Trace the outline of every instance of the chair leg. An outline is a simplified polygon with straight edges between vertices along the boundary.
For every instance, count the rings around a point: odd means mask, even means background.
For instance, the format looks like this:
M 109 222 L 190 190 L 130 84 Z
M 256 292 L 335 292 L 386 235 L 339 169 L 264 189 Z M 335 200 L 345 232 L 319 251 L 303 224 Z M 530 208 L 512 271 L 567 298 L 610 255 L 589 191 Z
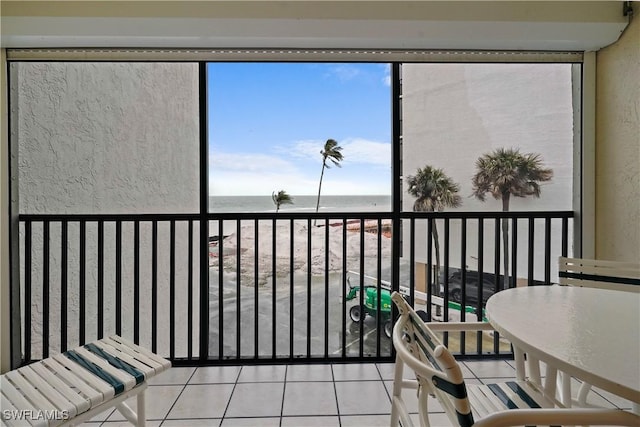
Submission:
M 398 411 L 398 406 L 396 400 L 400 398 L 402 391 L 403 371 L 404 365 L 402 361 L 399 357 L 396 357 L 395 365 L 394 370 L 394 378 L 392 394 L 392 403 L 391 414 L 390 427 L 396 427 L 399 425 L 399 421 L 400 415 Z
M 146 399 L 145 395 L 147 390 L 143 390 L 142 392 L 137 395 L 137 427 L 146 427 Z

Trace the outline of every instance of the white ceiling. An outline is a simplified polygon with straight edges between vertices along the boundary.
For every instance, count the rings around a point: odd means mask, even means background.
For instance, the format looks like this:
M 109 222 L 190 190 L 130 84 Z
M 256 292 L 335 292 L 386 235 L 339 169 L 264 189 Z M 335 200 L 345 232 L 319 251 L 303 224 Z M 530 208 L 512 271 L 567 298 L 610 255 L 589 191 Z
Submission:
M 305 2 L 167 2 L 155 1 L 122 3 L 112 2 L 19 2 L 3 1 L 0 46 L 10 48 L 125 47 L 132 48 L 315 48 L 376 49 L 546 50 L 559 51 L 588 51 L 597 50 L 616 41 L 626 26 L 629 19 L 622 14 L 622 2 L 490 2 L 360 1 L 338 2 L 317 1 Z M 110 9 L 104 5 L 115 5 Z

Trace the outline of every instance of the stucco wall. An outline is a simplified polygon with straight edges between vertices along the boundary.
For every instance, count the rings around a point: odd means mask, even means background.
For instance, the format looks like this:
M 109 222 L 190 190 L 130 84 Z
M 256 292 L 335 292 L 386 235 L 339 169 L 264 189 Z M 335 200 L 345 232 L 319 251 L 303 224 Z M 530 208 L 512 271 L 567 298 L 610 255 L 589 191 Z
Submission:
M 573 169 L 573 125 L 572 64 L 404 64 L 402 69 L 403 85 L 403 176 L 415 175 L 417 168 L 429 165 L 442 169 L 459 184 L 463 211 L 502 211 L 501 202 L 488 195 L 484 204 L 472 196 L 472 177 L 475 173 L 475 162 L 482 155 L 499 148 L 518 148 L 523 153 L 539 153 L 545 167 L 553 169 L 554 175 L 551 181 L 542 183 L 541 198 L 511 198 L 510 211 L 571 210 Z M 527 277 L 527 252 L 533 246 L 528 242 L 526 221 L 519 221 L 518 277 Z M 542 252 L 544 245 L 544 224 L 537 221 L 534 246 L 536 251 L 535 280 L 544 280 L 544 266 Z M 477 269 L 477 226 L 475 222 L 468 225 L 466 265 L 471 269 Z M 493 222 L 488 220 L 485 224 L 484 271 L 494 271 Z M 460 267 L 460 234 L 458 221 L 452 221 L 451 234 L 451 266 Z M 552 226 L 553 259 L 560 255 L 560 222 L 556 221 Z M 405 190 L 403 209 L 411 212 L 414 199 Z M 426 262 L 426 245 L 419 243 L 417 247 L 417 260 Z M 426 230 L 419 229 L 417 236 L 426 235 Z M 552 271 L 558 270 L 552 262 Z
M 12 136 L 18 145 L 20 210 L 21 214 L 120 213 L 198 213 L 198 150 L 198 66 L 190 63 L 52 63 L 13 63 L 11 67 Z M 70 345 L 77 342 L 80 304 L 80 226 L 78 222 L 69 222 L 66 245 L 68 273 L 68 332 Z M 167 355 L 169 291 L 169 223 L 159 222 L 157 234 L 157 274 L 159 351 Z M 31 308 L 34 318 L 32 326 L 34 358 L 39 356 L 42 332 L 44 261 L 42 223 L 33 223 L 32 251 Z M 98 288 L 98 223 L 89 221 L 86 226 L 86 323 L 86 340 L 97 338 Z M 140 309 L 141 341 L 149 347 L 151 337 L 152 223 L 140 223 Z M 49 281 L 50 291 L 50 339 L 53 350 L 59 348 L 60 328 L 62 241 L 60 223 L 52 223 L 50 231 Z M 134 290 L 134 223 L 126 221 L 122 227 L 122 335 L 133 337 Z M 115 333 L 116 231 L 114 222 L 105 222 L 104 227 L 104 334 Z M 177 307 L 186 307 L 186 287 L 187 222 L 178 222 L 176 226 L 176 265 Z M 186 330 L 177 335 L 181 345 L 186 339 Z M 178 313 L 177 319 L 185 326 L 184 313 Z M 21 227 L 21 242 L 24 249 L 24 227 Z M 25 276 L 21 280 L 24 292 Z
M 596 258 L 601 259 L 636 262 L 640 260 L 640 18 L 640 2 L 633 2 L 635 17 L 617 43 L 597 52 L 596 143 Z

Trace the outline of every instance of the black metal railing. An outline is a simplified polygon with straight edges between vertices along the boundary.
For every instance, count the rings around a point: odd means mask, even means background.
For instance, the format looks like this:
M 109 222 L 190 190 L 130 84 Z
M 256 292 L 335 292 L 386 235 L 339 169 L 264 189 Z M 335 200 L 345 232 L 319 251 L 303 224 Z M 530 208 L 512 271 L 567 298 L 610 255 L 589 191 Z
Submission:
M 396 289 L 425 310 L 431 321 L 482 320 L 486 296 L 503 288 L 555 282 L 557 256 L 569 256 L 572 212 L 345 213 L 305 214 L 300 213 L 208 214 L 203 235 L 200 215 L 20 215 L 22 352 L 25 363 L 114 333 L 122 335 L 173 360 L 175 365 L 235 363 L 390 360 L 393 348 L 387 335 L 393 312 L 385 303 L 385 294 Z M 511 354 L 498 337 L 459 333 L 442 337 L 456 353 L 479 357 Z M 500 224 L 507 220 L 510 230 L 508 276 L 502 270 L 503 250 Z M 436 253 L 432 231 L 438 230 L 441 272 L 436 276 Z

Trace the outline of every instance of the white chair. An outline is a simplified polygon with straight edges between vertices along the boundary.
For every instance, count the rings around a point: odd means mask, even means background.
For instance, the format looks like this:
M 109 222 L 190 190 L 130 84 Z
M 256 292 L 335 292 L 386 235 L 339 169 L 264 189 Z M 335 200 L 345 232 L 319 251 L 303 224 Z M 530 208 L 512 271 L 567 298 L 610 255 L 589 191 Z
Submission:
M 435 397 L 443 407 L 453 426 L 489 426 L 493 427 L 533 425 L 609 425 L 640 426 L 640 416 L 621 410 L 596 408 L 566 408 L 552 396 L 545 396 L 543 390 L 527 380 L 515 380 L 502 383 L 481 385 L 465 384 L 460 367 L 448 349 L 440 343 L 438 336 L 423 321 L 400 294 L 393 292 L 392 299 L 401 314 L 393 329 L 393 344 L 396 351 L 396 360 L 392 399 L 391 426 L 397 427 L 400 420 L 403 427 L 414 426 L 402 396 L 403 389 L 417 389 L 420 426 L 429 427 L 428 406 L 429 395 Z M 448 330 L 486 330 L 492 328 L 486 323 L 447 323 Z M 414 371 L 416 380 L 404 380 L 403 373 L 405 365 Z

